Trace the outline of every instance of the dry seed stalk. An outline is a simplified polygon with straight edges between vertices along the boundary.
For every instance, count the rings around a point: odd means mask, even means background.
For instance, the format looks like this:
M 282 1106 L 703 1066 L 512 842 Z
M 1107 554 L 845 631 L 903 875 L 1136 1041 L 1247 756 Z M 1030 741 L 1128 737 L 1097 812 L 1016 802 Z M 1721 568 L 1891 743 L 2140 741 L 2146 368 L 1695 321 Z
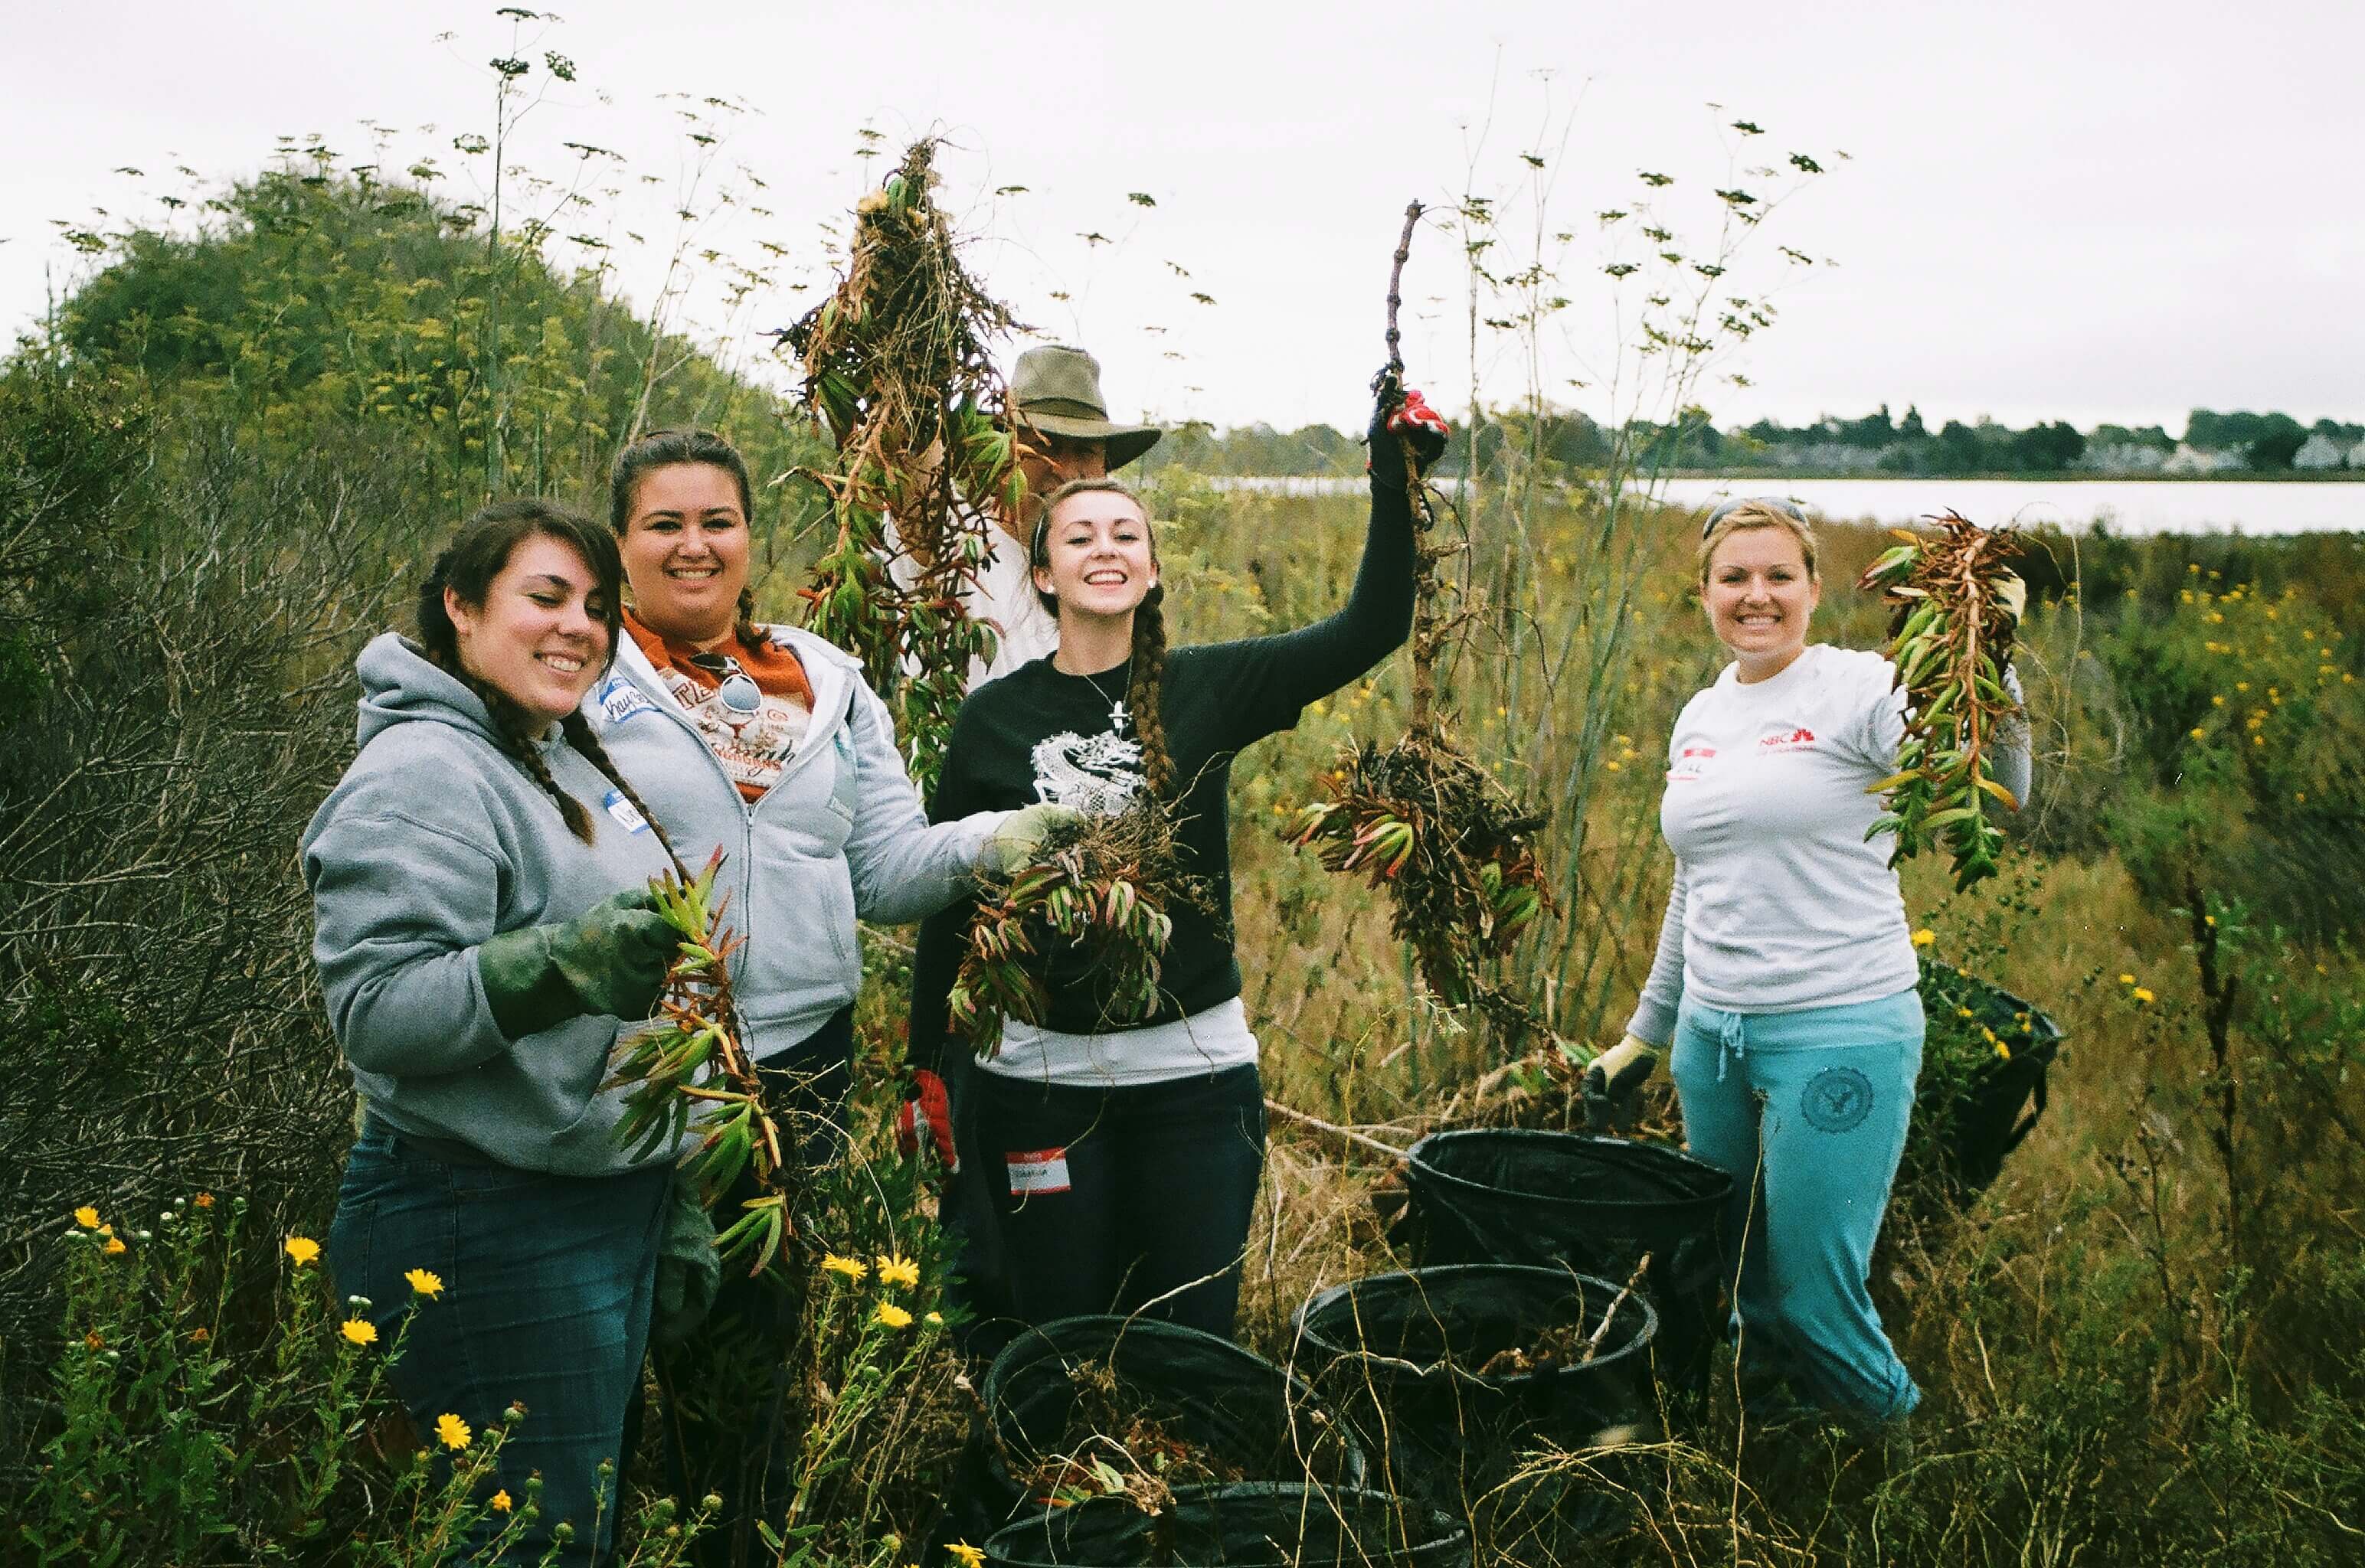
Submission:
M 992 655 L 992 632 L 967 613 L 964 597 L 992 549 L 991 508 L 1015 517 L 1024 490 L 989 345 L 1017 324 L 965 274 L 949 221 L 933 199 L 935 140 L 914 142 L 896 172 L 858 205 L 848 271 L 833 296 L 784 334 L 804 363 L 803 401 L 829 431 L 839 454 L 838 473 L 812 475 L 830 495 L 838 533 L 803 592 L 809 628 L 861 658 L 869 681 L 895 711 L 915 781 L 925 792 L 934 785 L 972 660 Z M 908 590 L 888 574 L 887 519 L 893 518 L 897 551 L 919 568 Z
M 1450 1004 L 1484 1003 L 1522 1019 L 1528 1010 L 1480 979 L 1481 967 L 1506 956 L 1540 914 L 1555 909 L 1534 853 L 1533 838 L 1547 818 L 1515 799 L 1450 736 L 1436 703 L 1436 667 L 1467 617 L 1452 611 L 1437 567 L 1463 545 L 1437 543 L 1437 511 L 1409 440 L 1400 437 L 1395 453 L 1373 451 L 1370 461 L 1402 463 L 1415 529 L 1415 615 L 1412 634 L 1411 721 L 1407 737 L 1384 750 L 1368 744 L 1343 750 L 1324 784 L 1332 798 L 1306 807 L 1285 831 L 1291 843 L 1316 850 L 1333 870 L 1360 870 L 1392 896 L 1394 932 L 1412 946 L 1428 989 Z M 1403 269 L 1422 207 L 1410 203 L 1391 268 L 1386 303 L 1388 363 L 1373 383 L 1383 408 L 1391 412 L 1404 401 L 1398 316 Z
M 1994 875 L 2004 835 L 1985 815 L 1982 793 L 2015 808 L 2019 802 L 1990 773 L 1999 729 L 2021 711 L 2002 682 L 2025 592 L 2009 566 L 2021 541 L 2012 529 L 1985 531 L 1951 510 L 1927 520 L 1938 525 L 1936 536 L 1892 530 L 1900 542 L 1868 566 L 1858 587 L 1879 589 L 1894 605 L 1889 653 L 1908 704 L 1898 771 L 1867 791 L 1888 794 L 1888 808 L 1866 835 L 1894 830 L 1893 865 L 1935 844 L 1950 854 L 1957 891 Z
M 981 894 L 949 1001 L 950 1016 L 981 1057 L 997 1053 L 1005 1018 L 1040 1025 L 1048 1015 L 1048 972 L 1057 967 L 1060 980 L 1091 987 L 1102 997 L 1101 1026 L 1119 1029 L 1150 1017 L 1160 1006 L 1158 980 L 1173 924 L 1168 908 L 1176 899 L 1207 909 L 1210 896 L 1203 879 L 1176 873 L 1172 822 L 1163 806 L 1144 795 L 1120 814 L 1087 814 L 1058 830 L 1037 861 L 991 883 Z
M 650 881 L 658 909 L 681 936 L 679 956 L 669 969 L 658 1011 L 664 1025 L 621 1044 L 606 1088 L 630 1084 L 616 1137 L 638 1160 L 694 1133 L 700 1141 L 687 1161 L 703 1204 L 712 1208 L 751 1167 L 762 1193 L 718 1234 L 715 1247 L 726 1263 L 752 1252 L 751 1277 L 784 1263 L 784 1243 L 796 1233 L 789 1211 L 790 1167 L 784 1159 L 780 1126 L 765 1106 L 758 1078 L 740 1044 L 731 992 L 729 959 L 741 939 L 721 923 L 729 900 L 712 902 L 713 884 L 724 857 L 719 846 L 695 880 L 669 869 Z

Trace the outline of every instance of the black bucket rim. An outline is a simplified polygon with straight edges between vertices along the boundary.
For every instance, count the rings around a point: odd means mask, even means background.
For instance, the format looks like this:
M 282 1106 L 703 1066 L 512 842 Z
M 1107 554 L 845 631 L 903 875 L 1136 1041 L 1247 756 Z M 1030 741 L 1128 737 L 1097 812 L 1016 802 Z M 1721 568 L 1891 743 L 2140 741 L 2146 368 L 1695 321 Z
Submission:
M 1063 1340 L 1063 1335 L 1103 1335 L 1096 1342 L 1106 1345 L 1132 1331 L 1148 1328 L 1151 1339 L 1178 1335 L 1199 1349 L 1212 1351 L 1248 1370 L 1278 1376 L 1284 1415 L 1293 1430 L 1305 1412 L 1319 1414 L 1322 1434 L 1338 1443 L 1344 1477 L 1337 1486 L 1360 1488 L 1370 1475 L 1369 1458 L 1330 1410 L 1329 1405 L 1294 1367 L 1260 1355 L 1233 1341 L 1200 1329 L 1161 1319 L 1115 1314 L 1088 1314 L 1053 1319 L 1026 1327 L 997 1353 L 976 1387 L 987 1434 L 988 1463 L 1000 1481 L 1015 1487 L 1018 1477 L 1009 1473 L 1003 1450 L 1016 1451 L 1021 1433 L 1012 1434 L 1003 1427 L 1003 1401 L 996 1396 L 1005 1384 L 1006 1364 L 1021 1348 L 1036 1341 L 1050 1345 L 1050 1354 L 1065 1356 L 1074 1348 Z M 1291 1484 L 1270 1479 L 1213 1484 L 1222 1485 Z M 1043 1358 L 1039 1352 L 1027 1360 L 1030 1366 Z
M 1440 1509 L 1397 1494 L 1361 1484 L 1324 1485 L 1318 1483 L 1247 1481 L 1196 1484 L 1173 1488 L 1171 1495 L 1177 1505 L 1240 1494 L 1273 1495 L 1311 1494 L 1326 1497 L 1348 1498 L 1425 1518 L 1425 1529 L 1446 1532 L 1424 1540 L 1389 1549 L 1407 1555 L 1438 1551 L 1467 1543 L 1469 1527 Z M 1020 1531 L 1039 1528 L 1050 1518 L 1088 1509 L 1132 1508 L 1136 1506 L 1127 1498 L 1098 1497 L 1060 1508 L 1039 1508 L 999 1527 L 982 1544 L 989 1563 L 1005 1562 L 1004 1541 Z
M 1700 1158 L 1664 1143 L 1605 1135 L 1525 1128 L 1469 1127 L 1440 1130 L 1424 1136 L 1407 1149 L 1407 1179 L 1482 1194 L 1507 1194 L 1523 1202 L 1541 1203 L 1564 1211 L 1678 1211 L 1720 1208 L 1730 1202 L 1734 1184 L 1733 1176 Z M 1679 1168 L 1717 1190 L 1650 1198 L 1583 1197 L 1559 1192 L 1539 1192 L 1479 1182 L 1437 1166 L 1424 1152 L 1439 1146 L 1454 1147 L 1480 1139 L 1597 1153 L 1615 1148 L 1622 1158 L 1640 1150 L 1645 1159 Z
M 1432 1265 L 1358 1277 L 1318 1291 L 1303 1301 L 1291 1318 L 1293 1363 L 1300 1346 L 1314 1347 L 1326 1368 L 1351 1360 L 1387 1370 L 1389 1382 L 1407 1371 L 1418 1378 L 1443 1372 L 1458 1384 L 1497 1391 L 1542 1386 L 1596 1375 L 1633 1354 L 1648 1367 L 1663 1317 L 1648 1295 L 1647 1282 L 1633 1289 L 1621 1311 L 1639 1306 L 1643 1315 L 1642 1330 L 1587 1362 L 1531 1372 L 1485 1376 L 1447 1361 L 1425 1368 L 1362 1349 L 1339 1346 L 1315 1333 L 1306 1321 L 1319 1310 L 1358 1290 L 1419 1282 L 1448 1282 L 1473 1275 L 1521 1276 L 1537 1282 L 1559 1285 L 1573 1281 L 1603 1287 L 1613 1297 L 1625 1287 L 1621 1282 L 1574 1270 L 1524 1264 L 1486 1262 Z
M 2025 1014 L 2029 1019 L 2030 1042 L 2015 1050 L 2015 1058 L 2025 1055 L 2049 1063 L 2068 1036 L 2057 1019 L 2044 1009 L 1978 974 L 1944 960 L 1923 958 L 1924 982 L 1934 974 L 1942 982 L 1962 981 L 1985 992 L 2017 1014 Z

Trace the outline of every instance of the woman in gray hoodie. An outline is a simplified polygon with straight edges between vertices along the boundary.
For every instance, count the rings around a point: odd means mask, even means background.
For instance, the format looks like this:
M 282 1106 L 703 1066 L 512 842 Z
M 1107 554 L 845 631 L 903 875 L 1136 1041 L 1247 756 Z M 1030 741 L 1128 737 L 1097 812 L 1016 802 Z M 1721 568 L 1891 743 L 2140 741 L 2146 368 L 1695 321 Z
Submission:
M 436 562 L 419 596 L 419 640 L 382 634 L 361 653 L 360 753 L 305 832 L 301 861 L 315 903 L 315 955 L 335 1031 L 353 1068 L 365 1112 L 330 1234 L 329 1260 L 341 1290 L 367 1297 L 387 1345 L 415 1305 L 392 1381 L 427 1441 L 481 1441 L 521 1404 L 499 1456 L 500 1485 L 520 1505 L 534 1473 L 543 1478 L 540 1517 L 506 1548 L 511 1557 L 542 1562 L 562 1520 L 572 1528 L 559 1561 L 600 1562 L 614 1538 L 614 1499 L 600 1504 L 601 1461 L 617 1459 L 646 1342 L 672 1148 L 634 1165 L 617 1146 L 618 1092 L 601 1089 L 619 1034 L 645 1025 L 677 940 L 651 903 L 648 880 L 673 863 L 667 842 L 577 712 L 584 693 L 607 672 L 621 635 L 622 566 L 612 535 L 585 518 L 535 500 L 498 503 L 472 517 Z M 517 1517 L 488 1515 L 485 1539 Z

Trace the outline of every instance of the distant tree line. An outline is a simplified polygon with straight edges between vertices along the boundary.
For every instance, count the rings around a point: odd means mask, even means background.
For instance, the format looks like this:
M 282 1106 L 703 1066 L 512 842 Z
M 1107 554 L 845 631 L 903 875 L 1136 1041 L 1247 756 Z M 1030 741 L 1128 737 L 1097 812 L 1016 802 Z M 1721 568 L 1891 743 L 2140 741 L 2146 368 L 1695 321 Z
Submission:
M 1859 419 L 1828 416 L 1795 428 L 1770 419 L 1719 430 L 1705 410 L 1691 409 L 1670 425 L 1639 424 L 1624 432 L 1631 458 L 1640 468 L 1969 476 L 1986 474 L 2085 472 L 2140 475 L 2365 470 L 2365 425 L 2322 419 L 2308 426 L 2282 412 L 2191 410 L 2180 438 L 2158 425 L 2133 427 L 2104 423 L 2084 431 L 2057 420 L 2018 429 L 1989 420 L 1946 421 L 1933 431 L 1913 406 L 1895 419 L 1887 404 Z M 1320 423 L 1283 432 L 1261 422 L 1223 431 L 1195 421 L 1169 430 L 1157 460 L 1216 476 L 1346 476 L 1362 472 L 1361 441 Z M 1551 410 L 1539 419 L 1516 411 L 1491 411 L 1476 427 L 1474 454 L 1483 470 L 1515 454 L 1573 470 L 1601 467 L 1610 460 L 1615 434 L 1579 410 Z M 1474 454 L 1472 432 L 1464 427 L 1443 467 L 1458 473 Z

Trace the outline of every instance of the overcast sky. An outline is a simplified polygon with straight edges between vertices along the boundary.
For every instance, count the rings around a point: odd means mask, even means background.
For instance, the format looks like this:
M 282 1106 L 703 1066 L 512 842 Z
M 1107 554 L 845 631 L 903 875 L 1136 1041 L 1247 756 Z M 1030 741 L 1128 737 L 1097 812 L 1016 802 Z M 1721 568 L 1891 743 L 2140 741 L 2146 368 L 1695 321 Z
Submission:
M 821 226 L 884 170 L 851 156 L 865 124 L 891 150 L 932 127 L 950 138 L 946 199 L 964 213 L 984 281 L 1034 324 L 1101 354 L 1119 415 L 1354 425 L 1380 350 L 1386 261 L 1407 197 L 1445 204 L 1470 189 L 1508 202 L 1500 256 L 1535 234 L 1533 152 L 1552 183 L 1541 233 L 1569 232 L 1557 289 L 1572 301 L 1541 342 L 1546 390 L 1604 413 L 1611 332 L 1642 307 L 1599 271 L 1640 242 L 1596 213 L 1632 209 L 1643 169 L 1676 177 L 1657 196 L 1688 257 L 1706 253 L 1722 188 L 1779 189 L 1739 171 L 1804 153 L 1826 168 L 1756 228 L 1722 285 L 1775 297 L 1779 323 L 1715 366 L 1701 393 L 1721 423 L 1918 404 L 1927 418 L 2181 423 L 2193 405 L 2365 419 L 2365 4 L 2081 0 L 1975 4 L 1596 6 L 1560 0 L 1334 5 L 742 4 L 661 5 L 564 0 L 564 25 L 528 28 L 533 56 L 555 49 L 578 68 L 521 128 L 521 158 L 551 176 L 572 175 L 563 140 L 617 149 L 631 160 L 627 194 L 593 230 L 618 237 L 628 292 L 653 296 L 691 150 L 667 92 L 744 101 L 693 207 L 744 163 L 768 187 L 696 241 L 774 268 L 779 286 L 752 300 L 734 341 L 800 314 L 827 274 Z M 353 162 L 368 156 L 367 118 L 391 128 L 390 164 L 432 151 L 463 197 L 469 163 L 452 137 L 491 129 L 488 58 L 509 49 L 509 24 L 476 4 L 129 4 L 15 9 L 0 128 L 11 162 L 0 201 L 0 321 L 21 326 L 75 265 L 50 220 L 156 217 L 180 162 L 216 181 L 263 167 L 278 135 L 320 135 Z M 1420 237 L 1407 275 L 1407 355 L 1415 381 L 1463 407 L 1471 376 L 1459 241 L 1440 228 Z M 1481 374 L 1493 398 L 1517 394 L 1524 364 L 1508 335 L 1482 329 Z M 694 319 L 719 325 L 709 268 Z

